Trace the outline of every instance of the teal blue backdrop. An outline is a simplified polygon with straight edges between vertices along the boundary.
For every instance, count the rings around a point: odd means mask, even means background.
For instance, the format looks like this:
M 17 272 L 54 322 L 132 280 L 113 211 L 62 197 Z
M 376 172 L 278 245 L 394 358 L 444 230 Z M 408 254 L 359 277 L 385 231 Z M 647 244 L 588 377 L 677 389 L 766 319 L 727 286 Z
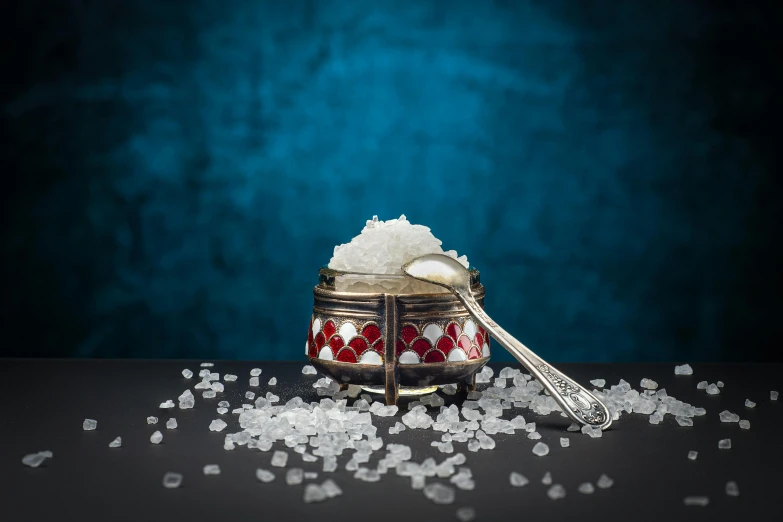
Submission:
M 691 2 L 354 0 L 70 2 L 19 2 L 2 21 L 8 50 L 3 65 L 14 77 L 2 86 L 3 262 L 3 356 L 162 357 L 285 359 L 301 357 L 318 267 L 328 262 L 334 245 L 350 240 L 375 213 L 385 220 L 405 213 L 411 221 L 429 225 L 446 247 L 466 254 L 483 275 L 488 312 L 524 342 L 551 360 L 780 360 L 779 204 L 779 120 L 771 104 L 780 91 L 776 12 L 754 5 Z

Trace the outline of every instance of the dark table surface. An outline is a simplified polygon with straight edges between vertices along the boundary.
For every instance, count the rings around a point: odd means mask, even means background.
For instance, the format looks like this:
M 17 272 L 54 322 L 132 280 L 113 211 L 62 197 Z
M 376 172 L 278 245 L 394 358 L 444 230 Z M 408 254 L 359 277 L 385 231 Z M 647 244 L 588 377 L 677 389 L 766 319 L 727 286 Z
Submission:
M 322 473 L 322 461 L 307 463 L 280 442 L 274 448 L 289 451 L 289 466 L 319 472 L 318 483 L 330 476 L 344 489 L 344 495 L 318 504 L 303 504 L 303 486 L 286 486 L 283 470 L 270 467 L 271 453 L 238 446 L 234 451 L 223 450 L 224 433 L 238 431 L 236 416 L 222 415 L 229 425 L 223 434 L 207 430 L 219 400 L 229 400 L 234 408 L 247 389 L 250 368 L 263 368 L 260 391 L 266 393 L 270 376 L 278 377 L 276 392 L 283 401 L 297 395 L 310 402 L 319 399 L 311 385 L 317 377 L 301 375 L 302 362 L 216 362 L 213 371 L 239 375 L 217 399 L 205 400 L 196 392 L 196 408 L 163 410 L 157 407 L 165 398 L 174 400 L 199 379 L 185 380 L 179 373 L 186 367 L 198 374 L 200 361 L 94 360 L 1 360 L 0 373 L 4 398 L 0 435 L 0 520 L 39 522 L 82 519 L 99 521 L 298 520 L 345 521 L 454 520 L 457 507 L 474 506 L 478 521 L 594 519 L 621 520 L 758 520 L 763 514 L 775 519 L 783 513 L 783 404 L 770 400 L 769 390 L 783 390 L 780 365 L 694 364 L 694 376 L 674 376 L 672 364 L 563 364 L 558 366 L 580 383 L 603 377 L 609 386 L 624 378 L 638 389 L 641 377 L 653 378 L 674 397 L 707 409 L 706 416 L 695 418 L 694 427 L 679 427 L 669 414 L 661 425 L 649 425 L 647 415 L 624 415 L 600 440 L 564 430 L 571 423 L 557 414 L 541 417 L 525 409 L 511 411 L 533 421 L 552 452 L 543 458 L 532 454 L 533 441 L 522 435 L 492 435 L 498 445 L 493 451 L 468 452 L 464 443 L 454 443 L 456 451 L 465 453 L 476 482 L 475 491 L 458 491 L 454 505 L 435 505 L 410 487 L 410 479 L 391 472 L 376 483 L 359 482 L 343 467 L 352 450 L 338 458 L 338 472 Z M 417 463 L 431 455 L 439 462 L 448 457 L 429 445 L 442 434 L 429 430 L 407 430 L 396 436 L 386 431 L 402 414 L 394 418 L 372 417 L 384 441 L 411 445 Z M 551 501 L 539 479 L 548 471 L 568 491 L 565 499 Z M 594 482 L 604 472 L 616 481 L 612 488 L 585 495 L 575 490 L 582 481 Z M 36 469 L 21 465 L 24 454 L 50 449 L 55 456 Z M 727 409 L 750 421 L 750 431 L 719 421 L 718 413 Z M 168 471 L 181 472 L 185 478 L 180 489 L 163 489 L 160 479 Z M 695 387 L 699 380 L 726 382 L 719 396 L 710 396 Z M 509 472 L 518 470 L 532 481 L 524 489 L 509 486 Z M 258 466 L 275 471 L 276 481 L 264 485 L 254 477 Z M 684 496 L 708 495 L 708 507 L 685 507 Z M 739 483 L 740 497 L 726 497 L 724 484 L 731 479 Z M 203 476 L 202 466 L 220 464 L 221 476 Z M 151 445 L 148 437 L 158 429 L 165 435 L 161 445 Z M 96 431 L 82 431 L 85 417 L 98 420 Z M 175 416 L 180 426 L 175 430 L 164 429 L 167 418 Z M 718 450 L 718 439 L 731 438 L 731 450 Z M 120 435 L 123 447 L 110 450 L 108 443 Z M 686 459 L 689 449 L 700 452 L 696 462 Z M 560 448 L 560 436 L 570 437 L 570 448 Z M 159 416 L 159 425 L 147 425 L 146 416 Z M 746 397 L 758 403 L 754 410 L 744 407 Z M 445 396 L 447 404 L 462 399 Z M 493 363 L 496 372 L 506 364 Z

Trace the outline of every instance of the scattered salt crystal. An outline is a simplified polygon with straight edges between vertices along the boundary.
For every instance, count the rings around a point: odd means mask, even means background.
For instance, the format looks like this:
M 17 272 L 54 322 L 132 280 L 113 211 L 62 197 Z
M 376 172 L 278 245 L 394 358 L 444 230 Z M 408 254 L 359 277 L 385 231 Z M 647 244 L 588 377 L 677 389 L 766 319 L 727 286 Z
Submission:
M 675 416 L 675 421 L 681 426 L 686 427 L 693 426 L 693 421 L 691 418 L 682 416 Z
M 551 472 L 547 471 L 542 478 L 541 483 L 545 485 L 551 485 L 553 481 L 552 477 Z
M 688 364 L 684 364 L 684 365 L 675 366 L 675 367 L 674 371 L 675 375 L 692 375 L 693 371 L 692 367 Z
M 602 388 L 604 387 L 606 383 L 605 379 L 595 379 L 590 381 L 590 383 L 594 386 L 598 388 Z
M 570 446 L 570 439 L 565 437 L 562 437 L 558 440 L 560 440 L 560 443 L 561 447 L 566 448 Z
M 715 384 L 709 384 L 706 389 L 706 393 L 711 395 L 715 395 L 720 393 L 719 387 Z
M 215 464 L 208 464 L 203 467 L 203 474 L 206 475 L 219 475 L 221 472 L 219 465 Z
M 691 450 L 690 452 L 689 450 L 687 457 L 691 460 L 696 460 L 698 456 L 698 452 L 696 451 Z
M 249 386 L 254 387 L 258 387 L 260 383 L 258 377 L 251 377 L 249 380 Z
M 739 423 L 739 427 L 746 430 L 750 429 L 750 424 L 748 420 L 740 420 Z
M 731 449 L 731 440 L 729 439 L 721 439 L 718 444 L 719 449 Z
M 176 419 L 174 418 L 170 418 L 166 423 L 166 428 L 169 429 L 176 429 L 178 425 Z
M 779 400 L 778 399 L 779 394 L 778 391 L 770 391 L 770 399 L 773 401 Z
M 303 471 L 301 468 L 291 468 L 287 470 L 285 480 L 288 485 L 298 485 L 302 483 L 304 478 Z
M 213 367 L 214 365 L 213 363 L 209 362 L 202 362 L 200 365 L 201 367 L 206 368 Z
M 202 378 L 207 377 L 210 375 L 210 371 L 207 369 L 202 369 L 201 371 L 200 369 L 198 376 Z
M 220 414 L 224 414 L 228 412 L 228 409 L 224 407 L 221 407 L 217 408 L 217 413 Z
M 216 393 L 214 390 L 206 390 L 202 393 L 202 397 L 206 399 L 213 398 L 215 398 L 217 394 Z
M 585 482 L 585 483 L 580 484 L 577 489 L 579 493 L 586 494 L 590 494 L 594 493 L 595 489 L 593 485 L 589 482 Z
M 447 384 L 441 388 L 441 391 L 445 394 L 450 396 L 455 395 L 457 391 L 457 387 L 453 384 Z
M 574 423 L 572 423 L 567 429 L 567 431 L 571 432 L 575 432 L 580 431 L 580 427 L 578 424 Z
M 213 382 L 210 387 L 213 392 L 223 392 L 225 388 L 224 389 L 224 384 L 219 382 Z
M 331 479 L 326 479 L 321 485 L 324 492 L 328 498 L 333 498 L 342 495 L 343 493 L 342 489 Z
M 555 484 L 550 487 L 547 492 L 548 497 L 553 500 L 558 500 L 564 498 L 566 495 L 566 491 L 564 487 L 559 484 Z
M 719 414 L 720 421 L 724 423 L 735 422 L 739 422 L 740 418 L 739 415 L 732 413 L 727 410 L 725 410 Z
M 533 432 L 528 433 L 527 438 L 532 440 L 536 440 L 541 439 L 541 435 L 537 431 L 533 431 Z
M 307 480 L 313 480 L 317 478 L 318 474 L 317 472 L 311 472 L 305 471 L 304 474 L 304 479 Z
M 733 497 L 739 496 L 739 491 L 737 483 L 734 481 L 728 481 L 725 487 L 726 495 L 731 496 L 735 496 Z
M 85 419 L 83 423 L 83 430 L 88 431 L 95 430 L 97 427 L 97 421 L 93 419 Z
M 304 490 L 303 499 L 305 503 L 321 502 L 327 499 L 328 497 L 323 487 L 317 484 L 307 484 Z
M 275 479 L 275 475 L 270 471 L 265 469 L 259 468 L 256 471 L 256 478 L 263 483 L 267 483 L 271 482 Z
M 210 422 L 209 429 L 211 431 L 215 431 L 219 432 L 223 430 L 227 425 L 227 423 L 220 419 L 216 419 Z
M 157 424 L 159 419 L 156 417 L 152 416 L 148 416 L 146 419 L 148 425 L 151 424 Z
M 229 374 L 225 374 L 224 377 L 224 381 L 227 382 L 233 382 L 237 381 L 238 378 L 237 375 Z
M 302 374 L 305 375 L 316 375 L 317 373 L 316 369 L 311 365 L 305 365 L 302 369 Z
M 302 452 L 302 460 L 305 462 L 316 462 L 317 458 L 313 455 L 310 454 L 306 452 Z
M 456 514 L 456 518 L 461 522 L 471 522 L 475 520 L 476 516 L 476 512 L 474 508 L 465 506 L 467 507 L 461 507 L 457 509 Z
M 150 442 L 154 444 L 158 444 L 162 441 L 163 437 L 162 433 L 159 431 L 155 431 L 150 437 Z
M 614 483 L 613 479 L 604 474 L 602 474 L 596 483 L 597 487 L 603 489 L 607 489 L 612 487 Z
M 745 402 L 745 407 L 750 408 L 754 408 L 756 405 L 756 403 L 748 399 L 746 399 Z
M 250 376 L 252 377 L 256 377 L 261 375 L 262 371 L 260 368 L 254 368 L 250 370 Z
M 52 458 L 53 454 L 49 451 L 41 451 L 39 452 L 25 455 L 22 459 L 22 463 L 27 466 L 35 468 L 39 466 L 43 463 L 46 458 Z
M 277 380 L 276 377 L 273 377 L 269 380 L 268 385 L 273 386 L 277 384 Z
M 163 477 L 162 483 L 165 488 L 178 488 L 182 483 L 183 478 L 182 474 L 178 473 L 170 472 L 166 472 Z
M 695 506 L 704 507 L 709 504 L 709 498 L 705 496 L 689 496 L 684 498 L 684 504 L 687 506 Z
M 581 433 L 588 435 L 592 438 L 602 438 L 602 431 L 599 426 L 583 425 L 581 429 Z
M 283 451 L 274 451 L 271 461 L 271 465 L 275 467 L 285 467 L 287 463 L 288 458 L 288 454 Z
M 109 447 L 112 448 L 116 448 L 121 447 L 121 442 L 122 444 L 121 437 L 116 437 L 114 440 L 109 443 Z
M 166 401 L 160 404 L 159 407 L 163 409 L 167 409 L 174 408 L 175 406 L 174 402 L 171 400 L 166 400 Z
M 716 384 L 718 385 L 716 386 L 720 388 L 724 387 L 724 383 L 722 381 L 718 380 Z
M 706 389 L 708 386 L 708 385 L 707 381 L 700 381 L 697 385 L 697 389 L 702 390 Z
M 191 370 L 187 369 L 183 369 L 181 373 L 185 379 L 189 379 L 193 377 L 193 373 Z
M 545 443 L 539 442 L 533 447 L 532 451 L 535 455 L 540 456 L 546 456 L 549 452 L 549 447 Z
M 227 408 L 230 406 L 229 402 L 224 400 L 225 401 L 220 401 L 218 404 L 218 406 L 223 408 Z
M 251 391 L 247 391 L 244 396 L 248 399 L 253 400 L 255 397 L 255 393 Z
M 423 488 L 423 492 L 426 498 L 437 504 L 450 504 L 454 502 L 455 498 L 455 492 L 454 488 L 436 482 L 427 485 Z
M 224 443 L 224 450 L 230 451 L 235 449 L 235 444 L 231 441 L 227 441 L 225 442 Z
M 655 381 L 647 378 L 643 378 L 641 381 L 640 386 L 645 389 L 656 390 L 659 384 Z
M 337 468 L 337 464 L 336 457 L 332 455 L 327 455 L 323 457 L 323 472 L 334 472 Z
M 520 473 L 516 472 L 511 472 L 509 477 L 509 481 L 512 486 L 517 487 L 521 487 L 525 486 L 529 484 L 529 480 L 525 476 Z

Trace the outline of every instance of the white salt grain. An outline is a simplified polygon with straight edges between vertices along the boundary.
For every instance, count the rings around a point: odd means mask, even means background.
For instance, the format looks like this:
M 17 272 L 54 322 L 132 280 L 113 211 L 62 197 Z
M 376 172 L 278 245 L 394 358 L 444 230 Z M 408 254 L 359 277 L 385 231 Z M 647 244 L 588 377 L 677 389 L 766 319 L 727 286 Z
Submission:
M 174 418 L 170 418 L 166 423 L 166 428 L 169 429 L 176 429 L 178 425 L 176 419 Z
M 427 498 L 436 504 L 450 504 L 454 502 L 455 498 L 455 489 L 437 482 L 426 485 L 423 489 L 423 492 L 426 498 Z
M 158 418 L 153 416 L 148 416 L 146 419 L 148 425 L 151 424 L 157 424 L 158 422 Z
M 558 440 L 560 440 L 560 443 L 561 447 L 566 448 L 570 446 L 570 439 L 568 438 L 562 437 Z
M 271 482 L 275 479 L 275 475 L 270 471 L 265 469 L 259 468 L 256 471 L 256 478 L 263 483 L 267 483 Z
M 756 403 L 748 399 L 746 399 L 745 402 L 745 407 L 750 408 L 754 408 L 756 405 Z
M 277 380 L 276 377 L 273 377 L 269 380 L 268 385 L 273 386 L 277 384 Z
M 191 370 L 187 369 L 183 369 L 181 373 L 185 379 L 189 379 L 193 377 L 193 373 Z
M 209 368 L 214 366 L 214 364 L 210 362 L 203 362 L 199 365 L 203 368 Z
M 121 437 L 116 437 L 114 440 L 109 443 L 109 447 L 112 448 L 117 448 L 121 447 L 122 442 Z
M 724 423 L 739 422 L 740 418 L 739 415 L 732 413 L 727 410 L 725 410 L 719 414 L 720 421 Z
M 315 484 L 307 484 L 304 490 L 303 499 L 305 503 L 321 502 L 327 499 L 328 497 L 322 486 Z
M 461 507 L 457 509 L 456 514 L 456 518 L 461 522 L 471 522 L 475 520 L 476 516 L 476 512 L 474 508 L 465 506 L 467 507 Z
M 724 383 L 722 381 L 718 380 L 717 383 L 716 382 L 718 388 L 722 388 L 724 387 Z
M 213 390 L 207 390 L 202 393 L 202 397 L 206 399 L 215 398 L 216 396 L 216 392 Z
M 689 451 L 687 456 L 689 460 L 696 460 L 698 456 L 698 452 L 696 451 L 690 450 L 692 451 Z
M 779 394 L 778 391 L 770 391 L 770 399 L 773 401 L 777 401 L 778 399 Z
M 709 498 L 705 496 L 689 496 L 684 498 L 684 504 L 687 506 L 695 506 L 704 507 L 709 504 Z
M 288 485 L 298 485 L 303 482 L 304 478 L 303 470 L 300 468 L 292 468 L 287 470 L 285 480 Z
M 230 405 L 231 404 L 227 401 L 220 401 L 218 404 L 218 406 L 224 408 L 228 408 Z
M 706 393 L 710 395 L 716 395 L 720 393 L 719 387 L 715 384 L 709 384 L 706 389 Z
M 183 477 L 181 473 L 168 472 L 164 474 L 162 482 L 163 486 L 170 489 L 174 488 L 178 488 L 182 483 Z
M 238 378 L 237 375 L 229 374 L 225 374 L 224 377 L 224 381 L 227 382 L 233 382 L 237 381 Z
M 739 427 L 746 430 L 750 429 L 750 422 L 747 420 L 740 420 L 739 423 Z
M 566 491 L 564 487 L 559 484 L 555 484 L 550 487 L 547 492 L 548 497 L 553 500 L 558 500 L 564 498 L 566 495 Z
M 224 407 L 221 407 L 217 408 L 217 413 L 220 414 L 224 414 L 228 412 L 228 409 Z
M 96 429 L 97 427 L 97 421 L 93 419 L 85 419 L 83 423 L 83 430 L 86 431 L 91 431 Z
M 49 451 L 41 451 L 39 452 L 25 455 L 22 459 L 22 463 L 27 466 L 35 468 L 39 467 L 43 463 L 46 458 L 52 458 L 52 453 Z
M 643 378 L 641 381 L 640 386 L 645 389 L 654 390 L 658 388 L 658 383 L 655 381 L 647 378 Z
M 210 375 L 210 371 L 207 369 L 202 369 L 201 371 L 200 369 L 198 376 L 202 378 L 207 377 Z
M 578 424 L 574 423 L 572 423 L 567 429 L 567 431 L 572 432 L 576 432 L 580 431 L 580 427 Z
M 516 487 L 521 487 L 525 486 L 529 484 L 529 480 L 524 476 L 520 473 L 516 472 L 511 472 L 509 478 L 510 485 Z
M 313 480 L 317 478 L 318 477 L 318 473 L 316 472 L 310 472 L 306 471 L 305 473 L 304 471 L 304 479 L 307 480 Z
M 539 442 L 533 447 L 532 451 L 535 455 L 540 456 L 546 456 L 549 452 L 549 448 L 545 443 Z
M 552 477 L 551 472 L 547 471 L 542 478 L 541 483 L 545 485 L 551 485 L 553 481 Z
M 701 382 L 697 383 L 697 389 L 702 390 L 706 389 L 708 386 L 708 385 L 707 381 L 699 381 Z
M 680 426 L 687 427 L 693 426 L 693 421 L 691 418 L 682 416 L 675 416 L 675 420 Z
M 275 467 L 285 467 L 287 463 L 288 458 L 288 454 L 283 451 L 274 451 L 271 461 L 271 465 Z
M 675 367 L 674 371 L 675 375 L 692 375 L 693 371 L 692 367 L 688 364 L 684 364 L 684 365 L 675 366 Z
M 613 479 L 604 474 L 602 474 L 596 483 L 596 486 L 601 489 L 607 489 L 612 487 L 614 483 Z
M 590 494 L 594 493 L 595 489 L 593 485 L 591 483 L 587 482 L 579 485 L 577 489 L 579 493 L 586 494 Z
M 203 474 L 206 475 L 220 475 L 221 471 L 219 465 L 215 464 L 208 464 L 203 467 Z
M 260 383 L 259 382 L 259 378 L 257 377 L 251 377 L 249 380 L 249 386 L 254 387 L 258 387 Z
M 163 437 L 161 432 L 159 431 L 155 431 L 150 437 L 150 442 L 154 444 L 158 444 L 162 441 Z
M 219 432 L 223 430 L 227 425 L 227 423 L 220 419 L 215 419 L 210 423 L 209 428 L 210 431 L 215 431 Z
M 603 433 L 600 427 L 596 426 L 587 425 L 583 425 L 581 429 L 581 433 L 588 435 L 592 438 L 601 438 Z
M 256 377 L 261 375 L 262 371 L 260 368 L 254 368 L 250 370 L 250 376 L 252 377 Z
M 719 441 L 718 445 L 719 449 L 731 449 L 731 440 L 729 439 L 723 439 Z
M 251 391 L 247 391 L 244 396 L 248 399 L 253 400 L 255 397 L 255 393 Z
M 590 383 L 594 386 L 598 388 L 602 388 L 604 387 L 606 383 L 605 379 L 594 379 L 596 380 L 591 380 Z
M 739 495 L 739 491 L 737 483 L 734 481 L 728 481 L 726 484 L 725 489 L 726 495 L 735 497 Z
M 159 407 L 163 409 L 167 409 L 174 408 L 175 406 L 174 402 L 171 400 L 166 400 L 166 401 L 160 404 Z
M 305 375 L 316 375 L 317 373 L 316 369 L 311 365 L 305 365 L 302 369 L 302 374 Z

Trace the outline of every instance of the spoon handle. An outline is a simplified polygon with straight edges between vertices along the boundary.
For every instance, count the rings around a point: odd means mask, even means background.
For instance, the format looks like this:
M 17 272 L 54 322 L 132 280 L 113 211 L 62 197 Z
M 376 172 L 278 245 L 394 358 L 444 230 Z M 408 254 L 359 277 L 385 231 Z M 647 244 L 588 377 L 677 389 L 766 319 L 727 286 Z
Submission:
M 466 307 L 475 320 L 494 338 L 516 358 L 548 390 L 550 394 L 568 416 L 575 421 L 583 424 L 600 427 L 604 430 L 610 426 L 612 419 L 606 406 L 592 394 L 564 374 L 543 360 L 514 337 L 499 326 L 478 304 L 468 289 L 454 289 L 455 294 Z

